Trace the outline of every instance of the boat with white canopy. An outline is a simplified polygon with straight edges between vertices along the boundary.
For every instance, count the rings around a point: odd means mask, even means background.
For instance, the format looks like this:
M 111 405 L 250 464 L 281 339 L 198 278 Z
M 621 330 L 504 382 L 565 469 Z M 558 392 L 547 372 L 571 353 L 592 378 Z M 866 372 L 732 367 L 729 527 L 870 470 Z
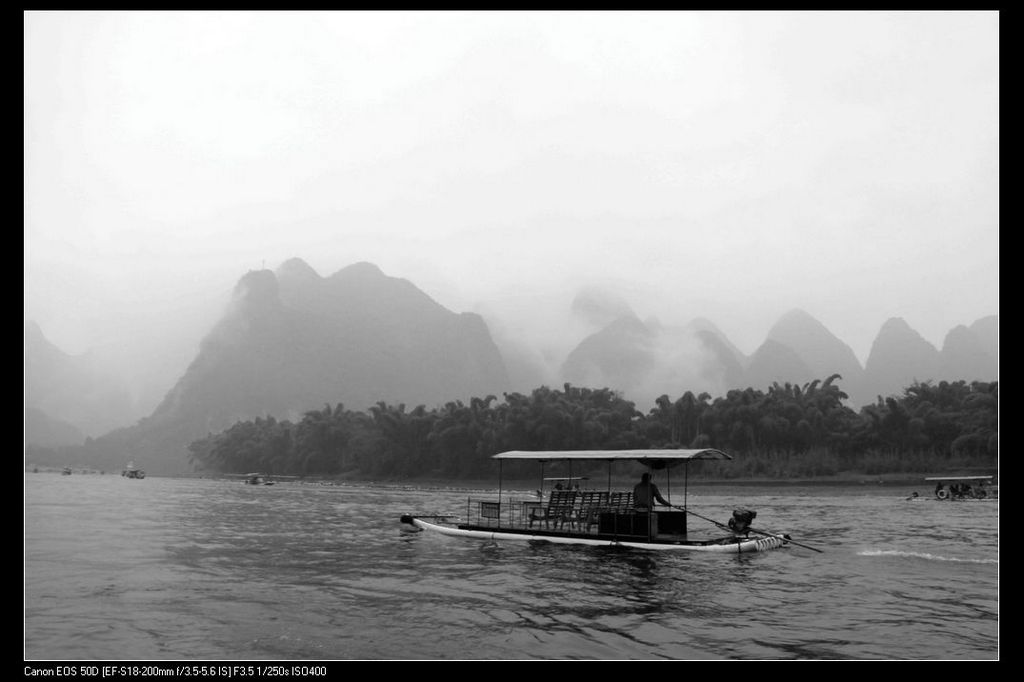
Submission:
M 136 467 L 134 461 L 129 461 L 125 468 L 122 470 L 121 474 L 123 477 L 135 479 L 145 479 L 145 471 Z
M 941 501 L 954 500 L 975 500 L 998 499 L 998 485 L 994 484 L 994 476 L 976 476 L 949 476 L 927 477 L 923 480 L 930 483 L 935 482 L 934 498 Z
M 645 549 L 729 553 L 761 552 L 792 544 L 820 551 L 793 541 L 787 534 L 764 531 L 751 527 L 756 511 L 736 508 L 727 523 L 719 523 L 687 508 L 688 464 L 701 460 L 731 460 L 731 456 L 721 450 L 705 449 L 645 450 L 511 451 L 493 455 L 499 466 L 497 499 L 468 498 L 465 519 L 452 515 L 403 514 L 400 521 L 409 530 L 438 532 L 448 535 L 497 541 L 519 541 L 626 547 Z M 671 495 L 671 470 L 682 465 L 683 505 L 675 505 L 659 496 L 663 506 L 644 505 L 642 484 L 627 490 L 613 490 L 612 465 L 627 461 L 641 462 L 650 474 L 663 471 L 667 493 Z M 533 461 L 541 465 L 541 500 L 532 495 L 521 499 L 503 490 L 502 470 L 504 462 Z M 607 489 L 554 489 L 545 497 L 543 488 L 545 480 L 586 480 L 572 473 L 572 467 L 595 466 L 602 462 L 608 465 Z M 544 479 L 543 472 L 545 465 L 557 462 L 569 467 L 569 476 L 557 479 Z M 689 516 L 709 522 L 716 530 L 712 533 L 694 532 L 688 527 Z

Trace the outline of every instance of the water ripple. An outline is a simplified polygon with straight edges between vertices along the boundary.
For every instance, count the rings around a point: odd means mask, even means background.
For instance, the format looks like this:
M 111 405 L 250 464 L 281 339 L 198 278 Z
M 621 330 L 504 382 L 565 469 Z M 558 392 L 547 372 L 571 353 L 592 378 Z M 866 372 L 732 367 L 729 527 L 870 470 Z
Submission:
M 976 558 L 965 558 L 944 556 L 921 552 L 914 552 L 891 550 L 865 550 L 858 553 L 864 556 L 889 556 L 919 558 L 936 561 L 961 562 L 967 563 L 990 564 L 998 564 L 998 559 Z

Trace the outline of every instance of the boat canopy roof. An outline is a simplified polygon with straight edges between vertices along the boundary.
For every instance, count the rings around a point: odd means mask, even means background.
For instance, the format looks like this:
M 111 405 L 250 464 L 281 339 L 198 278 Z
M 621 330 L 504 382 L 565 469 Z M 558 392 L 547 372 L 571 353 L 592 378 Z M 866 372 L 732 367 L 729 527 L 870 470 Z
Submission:
M 724 452 L 716 449 L 692 449 L 658 450 L 647 449 L 643 450 L 587 450 L 565 451 L 509 451 L 493 455 L 494 459 L 505 460 L 562 461 L 601 460 L 603 461 L 632 460 L 641 462 L 658 469 L 693 460 L 732 460 L 731 456 Z
M 995 477 L 990 475 L 988 476 L 951 476 L 929 477 L 924 478 L 927 481 L 952 481 L 975 480 L 990 480 Z

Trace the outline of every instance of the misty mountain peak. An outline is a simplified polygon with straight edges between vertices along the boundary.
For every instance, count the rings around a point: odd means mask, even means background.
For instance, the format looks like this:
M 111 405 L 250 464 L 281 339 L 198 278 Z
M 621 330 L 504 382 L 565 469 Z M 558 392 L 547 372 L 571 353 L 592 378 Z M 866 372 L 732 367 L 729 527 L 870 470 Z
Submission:
M 744 376 L 745 382 L 752 386 L 761 387 L 770 385 L 774 382 L 792 382 L 798 384 L 813 380 L 817 375 L 800 356 L 799 353 L 786 344 L 769 337 L 758 348 L 751 357 L 749 365 Z
M 387 276 L 371 263 L 355 263 L 329 278 L 312 280 L 309 267 L 296 258 L 278 271 L 314 283 L 310 286 L 290 286 L 295 279 L 285 276 L 280 283 L 271 271 L 250 272 L 239 281 L 236 303 L 203 341 L 199 354 L 151 417 L 130 435 L 135 443 L 134 452 L 173 450 L 163 443 L 174 441 L 179 453 L 189 440 L 228 426 L 237 420 L 272 415 L 280 419 L 329 403 L 363 409 L 380 401 L 430 405 L 457 397 L 501 393 L 510 384 L 501 355 L 482 317 L 474 313 L 456 314 L 439 305 L 406 280 Z
M 626 301 L 616 294 L 594 287 L 586 287 L 578 292 L 572 302 L 570 308 L 572 314 L 593 325 L 603 327 L 614 321 L 624 317 L 636 317 L 635 313 Z
M 998 377 L 998 371 L 996 343 L 992 343 L 982 335 L 977 334 L 973 326 L 958 325 L 947 333 L 940 353 L 946 375 L 956 379 L 989 381 Z
M 970 329 L 988 351 L 994 358 L 998 353 L 998 344 L 999 328 L 998 315 L 993 315 L 979 319 L 970 325 Z
M 316 281 L 321 279 L 320 275 L 307 263 L 300 258 L 295 257 L 283 262 L 279 267 L 275 273 L 279 280 L 288 279 L 300 282 L 312 281 Z
M 861 368 L 852 350 L 829 330 L 818 320 L 803 310 L 793 309 L 783 315 L 769 331 L 768 338 L 787 345 L 802 354 L 823 354 L 829 358 L 821 358 L 827 365 L 819 368 L 817 362 L 811 361 L 811 368 L 826 374 L 838 372 L 846 376 L 854 366 L 858 372 Z M 830 369 L 827 364 L 839 361 L 842 365 Z
M 46 340 L 44 335 L 39 325 L 35 321 L 27 320 L 24 324 L 24 335 L 26 343 L 39 343 Z
M 958 341 L 964 338 L 972 337 L 973 333 L 966 325 L 960 324 L 951 329 L 946 335 L 944 343 L 944 348 L 951 340 Z
M 800 308 L 793 308 L 782 315 L 780 319 L 800 319 L 813 320 L 814 318 L 806 311 Z
M 894 317 L 886 320 L 880 329 L 876 343 L 881 339 L 892 337 L 898 338 L 905 337 L 912 338 L 935 348 L 927 341 L 902 318 L 898 317 Z
M 44 444 L 61 433 L 74 436 L 70 439 L 59 437 L 61 443 L 81 441 L 81 434 L 96 435 L 124 423 L 131 408 L 131 396 L 117 377 L 109 376 L 95 363 L 95 355 L 92 351 L 73 356 L 60 349 L 48 340 L 37 323 L 29 321 L 25 323 L 25 345 L 24 349 L 25 371 L 24 397 L 26 410 L 26 436 L 38 444 Z M 29 422 L 29 408 L 35 408 L 38 412 Z
M 34 321 L 26 321 L 24 329 L 25 353 L 26 363 L 38 362 L 40 358 L 46 358 L 46 362 L 56 361 L 63 362 L 72 360 L 72 356 L 59 348 L 46 338 L 40 326 Z
M 383 271 L 375 264 L 365 261 L 361 261 L 345 267 L 335 273 L 331 278 L 358 281 L 371 281 L 380 278 L 386 277 Z
M 562 366 L 562 375 L 567 381 L 579 385 L 610 385 L 622 390 L 633 391 L 654 368 L 655 358 L 652 346 L 654 336 L 641 320 L 630 312 L 616 318 L 601 329 L 586 338 L 570 352 Z
M 940 355 L 938 350 L 901 318 L 893 317 L 884 322 L 871 348 L 865 368 L 865 379 L 875 396 L 895 395 L 915 381 L 928 381 L 936 379 L 941 370 Z
M 773 337 L 784 333 L 788 331 L 800 331 L 805 333 L 811 330 L 818 332 L 827 330 L 821 322 L 805 311 L 801 309 L 792 309 L 781 316 L 771 329 L 768 336 Z
M 239 314 L 244 318 L 251 319 L 255 317 L 262 317 L 271 312 L 280 309 L 281 303 L 279 284 L 274 272 L 266 270 L 251 270 L 238 281 L 233 293 L 233 300 L 231 308 L 235 314 Z M 224 330 L 215 328 L 214 332 L 203 343 L 212 338 L 219 337 Z
M 769 332 L 768 339 L 781 344 L 794 351 L 801 361 L 810 371 L 810 378 L 824 378 L 833 374 L 838 374 L 844 378 L 844 386 L 847 393 L 852 396 L 858 395 L 863 381 L 864 368 L 850 347 L 831 332 L 824 324 L 802 309 L 793 309 L 782 315 Z M 763 356 L 759 356 L 751 362 L 763 362 Z M 791 369 L 795 373 L 799 368 L 794 365 Z
M 731 365 L 735 363 L 741 366 L 745 366 L 749 360 L 742 351 L 732 343 L 716 324 L 704 317 L 698 317 L 691 320 L 686 327 L 692 333 L 702 340 L 706 345 L 723 346 L 717 352 L 726 363 Z M 712 337 L 716 341 L 709 341 Z
M 710 320 L 704 317 L 696 317 L 691 320 L 689 324 L 695 330 L 720 332 L 717 326 Z
M 643 321 L 644 326 L 654 334 L 660 334 L 666 332 L 666 328 L 657 316 L 650 316 Z
M 274 273 L 269 270 L 251 270 L 239 280 L 234 290 L 234 296 L 236 300 L 244 300 L 253 302 L 276 299 L 278 294 L 278 282 Z
M 628 314 L 620 317 L 608 324 L 604 331 L 614 334 L 631 334 L 643 338 L 648 338 L 652 336 L 652 330 L 647 327 L 645 323 L 636 316 L 632 314 Z
M 693 318 L 685 327 L 696 334 L 701 332 L 710 333 L 722 339 L 727 341 L 725 335 L 713 322 L 706 318 L 702 317 Z M 730 346 L 739 357 L 743 354 L 729 342 Z

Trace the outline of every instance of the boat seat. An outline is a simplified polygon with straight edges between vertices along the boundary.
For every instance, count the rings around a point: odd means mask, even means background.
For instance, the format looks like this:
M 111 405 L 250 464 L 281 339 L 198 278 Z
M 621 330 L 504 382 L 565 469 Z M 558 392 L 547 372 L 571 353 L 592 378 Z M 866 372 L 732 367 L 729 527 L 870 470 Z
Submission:
M 528 500 L 520 502 L 520 520 L 527 522 L 531 527 L 533 521 L 541 518 L 543 505 L 542 501 L 536 500 Z
M 610 497 L 608 491 L 585 491 L 579 494 L 574 514 L 576 523 L 581 530 L 589 531 L 591 526 L 598 525 L 600 512 L 608 510 L 610 503 Z
M 573 514 L 577 492 L 575 491 L 556 490 L 552 492 L 547 505 L 532 511 L 528 521 L 528 526 L 532 528 L 534 521 L 543 522 L 546 528 L 550 528 L 553 521 L 557 528 L 562 528 L 567 521 L 570 525 L 570 529 L 574 525 L 575 521 Z
M 633 500 L 633 491 L 626 492 L 612 492 L 610 496 L 608 510 L 617 513 L 625 513 L 634 511 Z

